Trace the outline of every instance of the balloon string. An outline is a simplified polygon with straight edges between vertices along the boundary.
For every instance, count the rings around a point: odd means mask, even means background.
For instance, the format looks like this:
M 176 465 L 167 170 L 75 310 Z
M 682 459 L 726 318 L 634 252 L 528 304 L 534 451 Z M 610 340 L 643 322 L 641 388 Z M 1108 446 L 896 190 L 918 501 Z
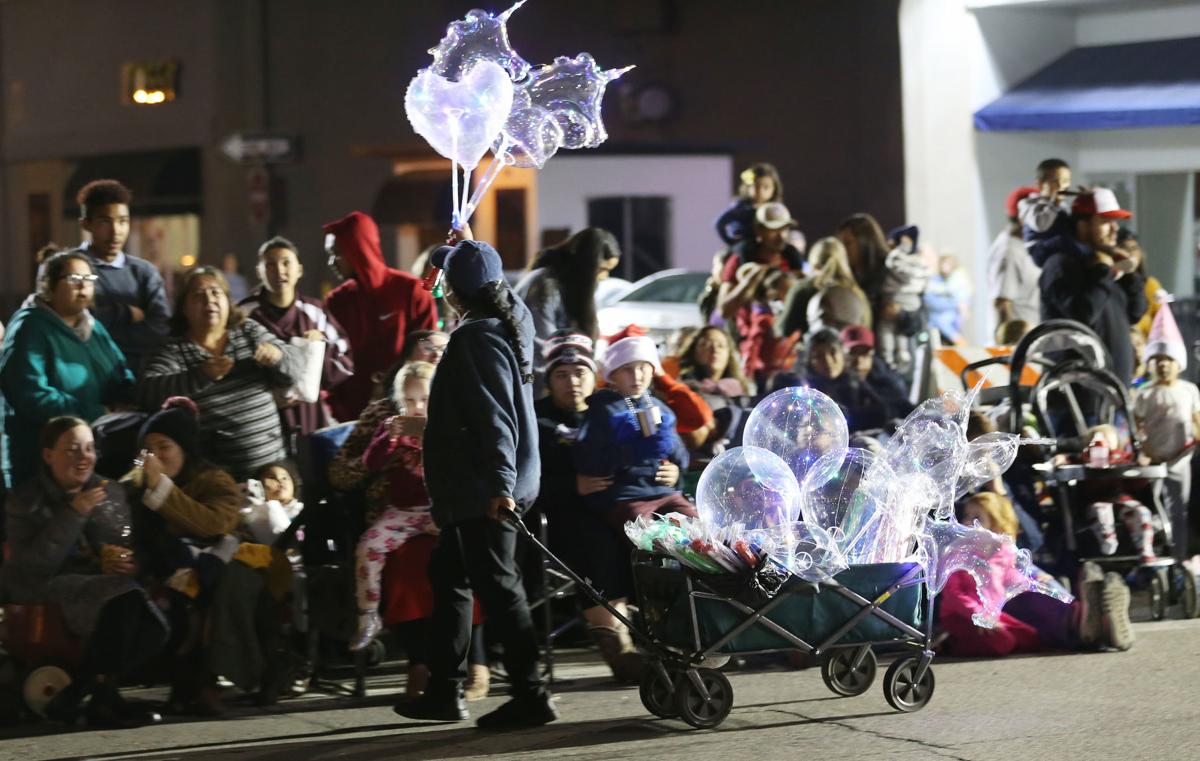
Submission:
M 497 178 L 506 163 L 503 158 L 506 154 L 507 143 L 502 143 L 498 150 L 493 156 L 492 160 L 487 169 L 479 181 L 469 200 L 466 204 L 463 212 L 466 220 L 472 216 L 482 198 Z
M 471 214 L 467 211 L 468 194 L 471 192 L 471 169 L 464 167 L 464 179 L 463 183 L 462 194 L 459 205 L 458 219 L 459 219 L 458 230 L 467 224 Z
M 458 162 L 451 158 L 452 180 L 452 229 L 461 229 L 462 224 L 461 217 L 461 208 L 459 204 Z M 452 155 L 458 155 L 458 121 L 451 117 L 449 123 L 452 145 Z

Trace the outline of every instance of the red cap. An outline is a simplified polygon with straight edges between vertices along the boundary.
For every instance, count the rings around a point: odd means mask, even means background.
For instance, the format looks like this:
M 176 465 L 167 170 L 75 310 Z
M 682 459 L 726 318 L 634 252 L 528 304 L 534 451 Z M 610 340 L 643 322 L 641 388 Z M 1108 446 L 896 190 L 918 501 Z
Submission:
M 1019 202 L 1024 199 L 1039 192 L 1037 187 L 1024 186 L 1016 189 L 1009 194 L 1006 200 L 1006 210 L 1009 218 L 1015 218 L 1019 216 Z
M 635 324 L 631 324 L 622 330 L 611 335 L 605 337 L 610 346 L 625 338 L 634 337 L 638 337 L 647 335 L 646 330 Z
M 1081 216 L 1098 216 L 1116 219 L 1127 219 L 1132 217 L 1131 212 L 1121 209 L 1115 195 L 1112 190 L 1105 188 L 1096 188 L 1091 191 L 1077 196 L 1072 204 L 1071 214 Z
M 843 329 L 840 335 L 841 340 L 846 350 L 849 351 L 856 347 L 863 346 L 873 349 L 875 348 L 875 338 L 873 332 L 867 327 L 856 325 L 852 325 Z

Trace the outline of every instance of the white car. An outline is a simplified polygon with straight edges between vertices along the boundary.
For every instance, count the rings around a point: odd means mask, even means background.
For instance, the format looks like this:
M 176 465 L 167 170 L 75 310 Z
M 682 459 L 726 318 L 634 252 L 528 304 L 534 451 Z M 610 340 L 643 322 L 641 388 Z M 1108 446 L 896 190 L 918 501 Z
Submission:
M 644 329 L 662 349 L 674 332 L 682 328 L 697 328 L 704 325 L 698 302 L 710 273 L 683 269 L 669 269 L 648 276 L 634 283 L 631 290 L 610 306 L 600 309 L 597 316 L 600 336 L 611 335 L 634 323 Z

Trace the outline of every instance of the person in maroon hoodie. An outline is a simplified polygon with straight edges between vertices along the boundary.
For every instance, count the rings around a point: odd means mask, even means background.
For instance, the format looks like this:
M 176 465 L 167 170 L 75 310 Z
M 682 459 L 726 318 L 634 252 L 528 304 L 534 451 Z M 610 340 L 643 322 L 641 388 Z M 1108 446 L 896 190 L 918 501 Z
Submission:
M 387 266 L 381 250 L 379 232 L 375 222 L 364 213 L 357 211 L 324 226 L 331 264 L 346 281 L 328 294 L 326 308 L 344 329 L 349 340 L 355 364 L 355 374 L 332 390 L 330 402 L 334 416 L 341 421 L 355 420 L 371 399 L 373 374 L 384 372 L 401 356 L 407 334 L 415 330 L 435 330 L 437 317 L 434 299 L 417 277 Z
M 320 301 L 300 294 L 296 286 L 304 273 L 295 244 L 285 238 L 276 236 L 266 241 L 259 249 L 257 270 L 261 286 L 237 305 L 242 311 L 284 341 L 303 339 L 325 342 L 324 362 L 321 379 L 322 398 L 312 403 L 294 399 L 279 399 L 280 413 L 285 435 L 290 441 L 293 435 L 305 435 L 334 423 L 325 399 L 331 390 L 353 376 L 354 370 L 349 343 L 337 321 L 328 314 Z M 289 452 L 296 453 L 290 445 Z

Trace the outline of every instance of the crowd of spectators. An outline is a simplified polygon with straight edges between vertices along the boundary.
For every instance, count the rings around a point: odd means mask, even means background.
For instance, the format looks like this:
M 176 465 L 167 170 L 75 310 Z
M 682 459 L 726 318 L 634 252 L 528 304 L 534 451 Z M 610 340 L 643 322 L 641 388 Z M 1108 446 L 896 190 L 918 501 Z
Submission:
M 417 697 L 444 656 L 424 652 L 435 587 L 456 591 L 455 579 L 483 567 L 485 551 L 451 558 L 438 539 L 439 527 L 461 521 L 429 495 L 466 493 L 491 479 L 510 481 L 547 519 L 551 547 L 622 611 L 632 591 L 624 521 L 652 513 L 696 513 L 685 493 L 707 461 L 740 439 L 747 412 L 762 395 L 793 384 L 816 387 L 841 406 L 858 446 L 878 446 L 919 400 L 911 391 L 917 343 L 934 330 L 945 343 L 962 343 L 970 286 L 954 257 L 922 245 L 918 226 L 900 219 L 888 235 L 870 214 L 854 213 L 810 248 L 783 200 L 783 182 L 772 165 L 758 164 L 743 172 L 740 196 L 716 222 L 722 242 L 701 307 L 704 321 L 659 347 L 635 324 L 612 336 L 599 336 L 594 293 L 622 255 L 614 235 L 591 227 L 539 253 L 513 290 L 461 280 L 453 310 L 420 282 L 426 267 L 444 267 L 445 251 L 424 254 L 416 276 L 387 266 L 374 220 L 357 211 L 325 226 L 330 269 L 343 281 L 322 300 L 300 292 L 304 270 L 296 244 L 277 236 L 258 249 L 257 285 L 237 299 L 224 270 L 202 265 L 184 274 L 171 306 L 155 267 L 126 253 L 131 193 L 114 180 L 93 181 L 78 194 L 84 246 L 43 256 L 34 291 L 9 322 L 0 352 L 8 531 L 0 594 L 9 602 L 58 604 L 70 634 L 83 640 L 86 654 L 71 683 L 45 710 L 52 718 L 131 727 L 154 719 L 149 709 L 120 699 L 120 682 L 148 669 L 171 682 L 170 710 L 208 715 L 222 712 L 219 676 L 268 703 L 287 691 L 281 611 L 304 592 L 288 526 L 305 511 L 296 459 L 304 439 L 340 421 L 354 427 L 320 479 L 351 499 L 363 529 L 353 558 L 358 628 L 345 645 L 362 650 L 386 629 L 381 605 L 401 605 L 396 631 L 409 657 L 408 697 Z M 1011 345 L 1043 319 L 1064 318 L 1088 325 L 1102 339 L 1122 383 L 1146 376 L 1134 410 L 1151 458 L 1173 467 L 1167 498 L 1186 535 L 1190 443 L 1200 419 L 1200 393 L 1177 377 L 1187 358 L 1171 340 L 1152 334 L 1160 287 L 1146 275 L 1142 252 L 1111 190 L 1071 188 L 1069 166 L 1051 159 L 1037 167 L 1037 185 L 1015 190 L 1007 202 L 1008 225 L 991 248 L 987 285 L 997 340 Z M 486 363 L 463 349 L 447 354 L 455 312 L 488 316 L 464 323 L 470 331 L 497 330 L 534 379 L 536 431 L 515 431 L 511 447 L 542 462 L 536 483 L 473 454 L 468 417 L 500 414 L 475 402 Z M 628 632 L 606 608 L 587 603 L 582 617 L 617 680 L 636 683 L 644 668 Z M 1017 489 L 999 480 L 967 507 L 988 526 L 1027 539 L 1038 531 Z M 1027 648 L 1048 615 L 1041 643 L 1096 643 L 1095 621 L 1080 629 L 1077 612 L 1035 612 L 1016 649 Z M 510 680 L 532 679 L 525 622 L 502 633 Z M 487 695 L 488 671 L 484 628 L 471 629 L 468 698 Z M 135 444 L 116 470 L 98 471 L 109 430 L 125 428 Z M 489 605 L 513 598 L 516 576 L 488 586 Z M 403 549 L 411 572 L 390 582 L 384 564 Z M 469 616 L 469 596 L 436 615 Z

